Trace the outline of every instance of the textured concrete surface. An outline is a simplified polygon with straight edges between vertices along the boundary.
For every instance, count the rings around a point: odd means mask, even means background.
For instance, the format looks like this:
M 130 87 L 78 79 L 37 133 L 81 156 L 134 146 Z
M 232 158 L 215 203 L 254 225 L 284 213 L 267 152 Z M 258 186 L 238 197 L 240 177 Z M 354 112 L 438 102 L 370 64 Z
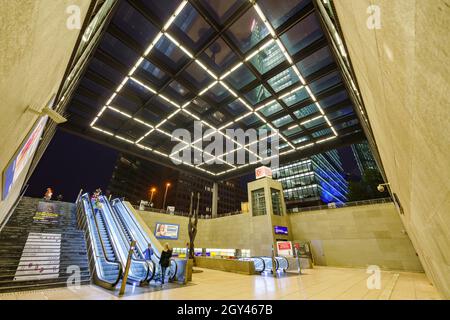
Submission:
M 83 21 L 91 0 L 24 0 L 18 1 L 0 0 L 0 64 L 0 95 L 1 99 L 0 110 L 0 168 L 2 172 L 29 132 L 37 118 L 34 114 L 24 112 L 29 105 L 36 106 L 45 106 L 57 90 L 62 78 L 80 30 L 69 30 L 66 25 L 67 20 L 71 15 L 65 11 L 69 5 L 78 5 L 81 10 L 80 20 Z M 0 222 L 16 197 L 25 177 L 24 173 L 19 178 L 16 186 L 5 201 L 0 202 Z
M 390 270 L 423 271 L 422 267 L 409 238 L 404 232 L 404 228 L 393 203 L 335 209 L 321 210 L 287 216 L 290 222 L 289 232 L 293 241 L 305 241 L 318 240 L 322 245 L 326 261 L 326 266 L 365 267 L 369 265 L 377 265 L 381 268 Z M 252 217 L 249 213 L 232 216 L 198 221 L 198 232 L 195 242 L 196 248 L 251 249 L 251 255 L 270 255 L 272 240 L 271 234 L 273 229 L 266 216 Z M 141 211 L 135 211 L 153 234 L 157 222 L 180 224 L 179 240 L 161 240 L 170 243 L 172 247 L 184 248 L 188 240 L 187 229 L 188 219 L 184 217 Z
M 366 267 L 370 265 L 376 265 L 383 269 L 423 272 L 423 269 L 410 240 L 404 231 L 404 227 L 393 203 L 359 206 L 336 209 L 320 210 L 290 215 L 293 236 L 296 241 L 313 241 L 312 250 L 317 264 L 333 266 L 358 267 Z M 324 256 L 318 257 L 318 253 Z M 314 246 L 321 246 L 321 249 Z
M 446 298 L 450 298 L 450 181 L 449 175 L 450 143 L 449 127 L 450 113 L 450 98 L 449 91 L 450 67 L 448 63 L 450 54 L 450 34 L 448 30 L 450 23 L 450 0 L 335 0 L 335 4 L 345 39 L 380 153 L 381 159 L 393 192 L 397 194 L 404 211 L 401 218 L 426 271 L 438 289 Z M 381 11 L 381 29 L 368 29 L 366 22 L 369 17 L 366 11 L 369 5 L 378 5 Z

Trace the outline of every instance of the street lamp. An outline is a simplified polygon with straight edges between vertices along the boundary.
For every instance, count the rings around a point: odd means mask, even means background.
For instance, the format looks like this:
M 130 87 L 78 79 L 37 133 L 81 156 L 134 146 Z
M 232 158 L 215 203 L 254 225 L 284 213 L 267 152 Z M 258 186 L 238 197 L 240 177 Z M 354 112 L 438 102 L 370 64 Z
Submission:
M 153 196 L 156 191 L 156 189 L 154 186 L 152 189 L 151 187 L 150 193 L 151 191 L 150 200 L 150 206 L 152 203 Z
M 167 195 L 168 189 L 171 185 L 170 183 L 166 183 L 166 185 L 164 197 L 162 209 L 164 210 L 165 208 L 166 199 Z

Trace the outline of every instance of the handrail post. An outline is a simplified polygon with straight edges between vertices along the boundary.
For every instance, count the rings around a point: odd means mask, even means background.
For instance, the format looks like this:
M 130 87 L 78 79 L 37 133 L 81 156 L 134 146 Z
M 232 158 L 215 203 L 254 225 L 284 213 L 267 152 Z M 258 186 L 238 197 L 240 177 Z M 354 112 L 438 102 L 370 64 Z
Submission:
M 136 245 L 136 241 L 134 240 L 130 243 L 130 247 L 127 260 L 125 271 L 122 280 L 122 282 L 119 294 L 120 296 L 124 294 L 125 292 L 126 286 L 129 270 L 131 266 L 131 261 L 134 250 L 134 248 Z

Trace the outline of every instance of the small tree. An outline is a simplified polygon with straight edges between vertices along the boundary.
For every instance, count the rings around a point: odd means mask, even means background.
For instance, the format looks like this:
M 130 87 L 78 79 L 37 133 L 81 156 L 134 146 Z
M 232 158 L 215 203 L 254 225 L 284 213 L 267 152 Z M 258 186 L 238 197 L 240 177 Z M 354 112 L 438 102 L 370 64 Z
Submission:
M 197 232 L 198 215 L 200 198 L 200 193 L 197 194 L 197 198 L 198 198 L 196 210 L 192 211 L 194 197 L 194 193 L 192 191 L 191 196 L 191 198 L 189 214 L 188 231 L 190 241 L 189 244 L 189 258 L 192 259 L 194 258 L 194 249 L 195 247 L 194 242 Z M 194 217 L 194 221 L 192 221 L 193 216 Z

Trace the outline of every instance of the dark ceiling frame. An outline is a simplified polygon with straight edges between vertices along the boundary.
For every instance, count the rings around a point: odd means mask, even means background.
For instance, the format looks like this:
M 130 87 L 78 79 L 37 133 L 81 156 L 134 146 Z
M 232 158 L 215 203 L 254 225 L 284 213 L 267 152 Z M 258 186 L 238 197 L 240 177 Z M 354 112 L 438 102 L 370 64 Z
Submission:
M 194 53 L 194 58 L 198 56 L 220 37 L 224 40 L 234 53 L 243 61 L 245 57 L 225 32 L 228 28 L 251 8 L 250 2 L 246 2 L 236 10 L 233 14 L 223 25 L 219 25 L 206 9 L 197 2 L 190 0 L 189 2 L 215 31 L 205 42 L 203 46 Z M 242 97 L 261 84 L 270 92 L 273 97 L 280 96 L 285 92 L 298 85 L 297 83 L 276 93 L 268 83 L 270 78 L 289 67 L 288 62 L 284 61 L 279 64 L 262 76 L 250 62 L 243 62 L 246 66 L 256 78 L 236 92 Z M 289 115 L 299 125 L 302 130 L 298 135 L 289 135 L 289 141 L 308 134 L 313 142 L 319 140 L 312 138 L 311 133 L 325 129 L 319 125 L 316 130 L 309 129 L 299 124 L 308 119 L 312 119 L 314 114 L 298 119 L 293 112 L 313 102 L 308 98 L 289 107 L 282 101 L 277 100 L 284 109 L 265 118 L 269 123 L 282 116 Z M 175 72 L 159 61 L 154 55 L 150 54 L 146 59 L 164 72 L 169 75 L 168 79 L 160 88 L 158 92 L 164 91 L 174 79 L 191 92 L 197 92 L 179 76 L 194 62 L 193 58 L 189 61 L 179 70 Z M 302 20 L 316 11 L 315 4 L 312 2 L 290 18 L 274 31 L 281 36 Z M 142 55 L 144 49 L 128 35 L 111 22 L 107 32 L 121 41 L 131 49 Z M 327 38 L 323 36 L 291 57 L 295 63 L 329 44 Z M 98 48 L 95 57 L 111 66 L 121 74 L 128 72 L 128 68 L 107 53 Z M 126 0 L 129 4 L 137 10 L 151 23 L 162 28 L 162 22 L 135 0 Z M 203 119 L 215 111 L 219 111 L 223 113 L 225 108 L 221 108 L 225 103 L 229 103 L 235 100 L 230 97 L 219 103 L 215 103 L 202 96 L 201 98 L 212 107 L 198 116 Z M 339 71 L 338 66 L 333 63 L 304 78 L 308 84 L 332 72 Z M 113 83 L 90 70 L 85 76 L 95 82 L 103 86 L 108 85 L 110 90 Z M 322 149 L 327 144 L 326 150 L 332 149 L 341 144 L 339 136 L 331 142 L 324 143 L 321 147 L 316 146 L 310 149 L 317 150 Z M 198 170 L 184 166 L 185 171 L 205 177 L 210 180 L 215 178 Z M 332 123 L 341 123 L 358 118 L 350 114 L 340 118 L 333 119 Z M 128 90 L 121 90 L 120 94 L 128 99 L 137 99 L 144 101 Z M 294 155 L 298 156 L 300 152 L 304 155 L 304 151 L 295 150 L 291 155 L 283 157 L 283 163 Z M 150 97 L 135 113 L 136 114 L 148 106 L 154 97 Z M 339 110 L 339 106 L 346 107 L 342 102 L 326 109 L 335 111 Z M 233 119 L 230 113 L 226 111 L 224 124 Z M 115 146 L 119 141 L 108 138 L 107 143 Z M 82 135 L 89 136 L 92 131 L 87 126 Z M 128 126 L 125 120 L 116 132 L 121 132 L 122 128 Z M 293 124 L 292 122 L 279 128 L 280 132 Z M 267 36 L 260 40 L 256 47 L 268 40 Z M 76 127 L 70 126 L 66 129 L 72 132 L 77 131 Z M 219 177 L 221 181 L 223 177 L 231 176 L 234 174 L 224 174 Z M 151 157 L 138 155 L 148 160 L 153 161 Z M 322 93 L 317 95 L 319 102 Z M 126 147 L 128 153 L 133 152 Z M 324 29 L 321 24 L 322 31 L 326 34 Z M 165 163 L 157 160 L 153 162 Z M 249 170 L 249 166 L 242 169 Z M 239 168 L 233 172 L 240 172 Z M 262 101 L 257 105 L 265 103 Z M 346 137 L 345 141 L 350 140 Z

